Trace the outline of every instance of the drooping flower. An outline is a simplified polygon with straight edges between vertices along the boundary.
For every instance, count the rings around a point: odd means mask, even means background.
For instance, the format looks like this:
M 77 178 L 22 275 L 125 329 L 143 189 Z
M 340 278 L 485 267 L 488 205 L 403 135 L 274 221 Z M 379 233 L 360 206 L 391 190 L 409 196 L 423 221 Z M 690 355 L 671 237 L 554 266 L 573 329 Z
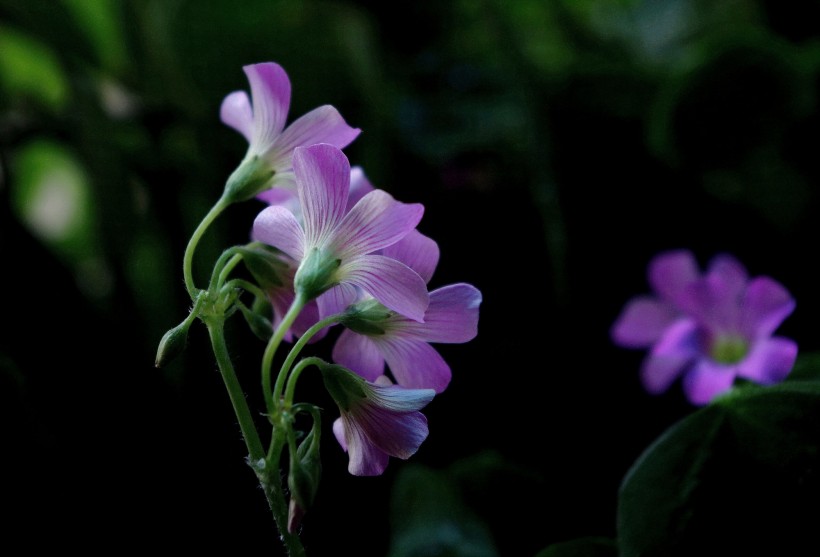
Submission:
M 289 78 L 281 65 L 271 62 L 243 66 L 251 88 L 251 98 L 243 91 L 235 91 L 226 96 L 221 105 L 220 114 L 222 121 L 242 134 L 250 143 L 244 159 L 228 180 L 227 188 L 234 200 L 238 201 L 256 196 L 264 200 L 268 189 L 278 187 L 292 187 L 294 181 L 292 163 L 293 150 L 297 147 L 324 142 L 343 149 L 358 136 L 362 130 L 349 126 L 334 106 L 325 105 L 308 112 L 285 127 L 291 99 L 291 86 Z
M 349 473 L 359 476 L 375 476 L 383 473 L 391 457 L 406 459 L 414 455 L 429 433 L 426 417 L 419 411 L 435 397 L 433 389 L 407 389 L 390 383 L 385 376 L 373 384 L 341 366 L 330 364 L 320 366 L 325 385 L 340 410 L 341 417 L 334 422 L 333 431 L 342 448 L 349 453 Z
M 452 375 L 450 367 L 430 343 L 464 343 L 476 337 L 479 308 L 482 298 L 480 291 L 466 282 L 446 286 L 430 292 L 430 304 L 421 323 L 391 311 L 377 301 L 367 297 L 348 307 L 341 322 L 346 327 L 337 340 L 332 353 L 334 361 L 351 369 L 370 381 L 384 375 L 386 363 L 398 385 L 408 388 L 431 388 L 440 394 L 448 385 Z M 384 250 L 384 254 L 403 262 L 418 272 L 426 281 L 430 280 L 438 260 L 438 248 L 434 241 L 415 230 L 399 242 Z
M 693 404 L 703 405 L 731 388 L 737 377 L 761 384 L 772 384 L 783 380 L 792 369 L 797 355 L 797 345 L 793 340 L 774 335 L 775 330 L 795 309 L 795 301 L 781 284 L 767 276 L 749 277 L 744 266 L 732 256 L 723 254 L 712 259 L 705 274 L 700 274 L 693 255 L 685 250 L 662 253 L 650 263 L 649 280 L 655 293 L 654 297 L 641 296 L 628 303 L 612 327 L 611 336 L 618 345 L 634 348 L 650 348 L 642 364 L 641 376 L 645 389 L 654 394 L 665 392 L 681 375 L 685 394 Z
M 295 148 L 293 160 L 297 191 L 302 214 L 300 219 L 285 206 L 275 205 L 265 208 L 255 219 L 253 230 L 254 239 L 280 249 L 299 264 L 294 277 L 294 290 L 310 301 L 339 285 L 355 286 L 368 293 L 390 309 L 417 321 L 422 320 L 429 301 L 426 285 L 422 277 L 405 264 L 385 255 L 375 253 L 395 243 L 414 229 L 422 217 L 424 209 L 422 205 L 401 203 L 382 190 L 370 191 L 347 211 L 350 185 L 350 167 L 347 158 L 338 148 L 328 144 Z

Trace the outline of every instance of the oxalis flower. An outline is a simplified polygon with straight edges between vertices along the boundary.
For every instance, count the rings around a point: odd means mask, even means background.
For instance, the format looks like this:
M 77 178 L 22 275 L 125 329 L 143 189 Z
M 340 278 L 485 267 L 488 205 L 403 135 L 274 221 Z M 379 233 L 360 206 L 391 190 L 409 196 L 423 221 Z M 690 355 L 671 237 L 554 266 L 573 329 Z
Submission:
M 423 216 L 423 205 L 399 203 L 383 190 L 375 190 L 365 194 L 348 212 L 347 207 L 350 185 L 350 167 L 346 156 L 336 147 L 326 144 L 294 149 L 293 164 L 301 213 L 301 221 L 287 207 L 276 205 L 265 208 L 254 221 L 253 238 L 279 249 L 299 263 L 293 280 L 294 291 L 306 300 L 312 300 L 340 284 L 359 287 L 390 309 L 417 321 L 423 320 L 429 299 L 424 279 L 407 265 L 387 256 L 373 253 L 395 243 L 414 229 Z M 322 309 L 322 299 L 318 299 L 321 315 L 327 315 Z
M 385 373 L 385 363 L 399 386 L 410 388 L 433 388 L 438 394 L 448 386 L 452 375 L 450 367 L 430 343 L 462 343 L 473 339 L 477 334 L 479 308 L 482 298 L 480 291 L 465 282 L 442 287 L 429 293 L 430 303 L 424 317 L 424 322 L 420 323 L 389 310 L 376 300 L 367 297 L 348 307 L 341 322 L 346 328 L 339 336 L 333 350 L 333 360 L 353 370 L 369 381 L 374 381 Z M 428 283 L 438 262 L 439 251 L 435 241 L 414 230 L 395 244 L 382 251 L 385 255 L 403 262 L 417 271 Z
M 220 114 L 222 121 L 242 134 L 250 144 L 244 160 L 228 179 L 227 191 L 232 200 L 239 201 L 256 196 L 264 200 L 266 190 L 276 187 L 292 187 L 294 180 L 292 164 L 293 148 L 320 143 L 327 143 L 343 149 L 358 136 L 361 130 L 348 125 L 336 109 L 329 105 L 319 107 L 305 114 L 285 127 L 291 99 L 291 86 L 289 78 L 281 66 L 271 61 L 242 67 L 250 83 L 252 103 L 245 91 L 235 91 L 226 96 L 221 105 Z
M 407 389 L 391 384 L 385 376 L 377 382 L 371 383 L 341 366 L 330 364 L 320 366 L 326 388 L 339 407 L 341 417 L 334 423 L 333 430 L 341 446 L 349 455 L 348 472 L 358 476 L 375 476 L 383 473 L 391 457 L 407 459 L 414 454 L 428 435 L 427 418 L 419 411 L 435 397 L 433 389 Z
M 693 404 L 703 405 L 730 389 L 737 377 L 762 384 L 772 384 L 783 380 L 792 369 L 797 355 L 797 345 L 793 340 L 772 335 L 795 308 L 795 301 L 782 285 L 767 276 L 750 278 L 744 266 L 730 255 L 722 254 L 712 259 L 705 274 L 700 274 L 694 256 L 688 251 L 680 250 L 659 254 L 649 265 L 649 281 L 654 291 L 654 296 L 640 296 L 627 303 L 611 329 L 612 339 L 619 345 L 632 348 L 650 348 L 641 368 L 641 379 L 646 389 L 653 394 L 664 392 L 681 375 L 685 394 Z

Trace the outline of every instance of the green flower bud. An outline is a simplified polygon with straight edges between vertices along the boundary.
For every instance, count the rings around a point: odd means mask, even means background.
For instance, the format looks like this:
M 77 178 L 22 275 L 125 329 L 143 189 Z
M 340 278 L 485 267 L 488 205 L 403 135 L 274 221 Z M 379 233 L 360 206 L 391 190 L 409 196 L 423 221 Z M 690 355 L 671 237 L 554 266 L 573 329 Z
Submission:
M 260 339 L 266 342 L 270 339 L 273 334 L 273 328 L 270 320 L 258 313 L 248 308 L 243 304 L 238 304 L 241 311 L 252 332 Z
M 155 360 L 155 367 L 159 368 L 163 367 L 181 353 L 184 349 L 186 345 L 188 332 L 190 323 L 188 319 L 165 333 L 159 344 Z
M 285 283 L 286 275 L 291 272 L 288 264 L 282 257 L 282 253 L 274 248 L 262 245 L 248 247 L 240 247 L 236 250 L 242 257 L 245 265 L 258 284 L 265 290 L 282 287 Z
M 345 312 L 340 321 L 341 324 L 357 333 L 365 335 L 383 335 L 386 331 L 387 322 L 395 313 L 387 308 L 377 300 L 373 299 L 369 299 L 355 304 L 349 307 Z
M 303 516 L 312 505 L 316 495 L 321 478 L 322 468 L 320 456 L 320 424 L 317 419 L 314 423 L 313 428 L 298 447 L 295 455 L 291 455 L 288 479 L 288 485 L 291 495 L 291 500 L 289 505 L 288 528 L 289 532 L 293 533 L 300 523 Z
M 318 365 L 323 377 L 324 384 L 329 393 L 341 410 L 347 411 L 361 400 L 367 397 L 366 383 L 364 379 L 341 365 L 323 363 Z

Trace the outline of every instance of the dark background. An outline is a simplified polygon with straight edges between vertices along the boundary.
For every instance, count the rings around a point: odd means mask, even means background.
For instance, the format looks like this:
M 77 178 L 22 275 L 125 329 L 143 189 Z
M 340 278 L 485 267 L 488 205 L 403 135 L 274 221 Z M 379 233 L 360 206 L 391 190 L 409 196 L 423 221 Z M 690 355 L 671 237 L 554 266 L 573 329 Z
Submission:
M 185 354 L 162 370 L 153 367 L 157 343 L 165 331 L 186 317 L 189 304 L 181 276 L 184 246 L 246 150 L 244 138 L 218 121 L 219 106 L 226 93 L 248 87 L 241 65 L 274 60 L 286 69 L 294 86 L 289 122 L 318 105 L 333 104 L 362 134 L 345 152 L 375 184 L 402 200 L 426 205 L 420 230 L 438 241 L 442 258 L 430 287 L 468 281 L 483 292 L 478 338 L 464 345 L 437 346 L 453 368 L 452 385 L 426 408 L 431 434 L 410 462 L 392 461 L 381 478 L 353 478 L 329 428 L 336 411 L 314 374 L 305 374 L 298 396 L 326 407 L 323 484 L 302 530 L 308 554 L 410 555 L 395 538 L 429 502 L 458 533 L 485 541 L 476 552 L 420 554 L 531 556 L 549 544 L 580 536 L 614 537 L 618 483 L 644 448 L 670 425 L 693 411 L 676 386 L 655 398 L 643 392 L 636 373 L 643 354 L 614 347 L 607 332 L 626 300 L 647 290 L 645 264 L 661 249 L 690 248 L 704 266 L 716 252 L 733 252 L 754 275 L 770 275 L 784 284 L 797 299 L 797 309 L 779 330 L 807 351 L 817 350 L 818 277 L 813 270 L 818 236 L 820 3 L 751 0 L 354 2 L 214 1 L 0 1 L 0 285 L 3 313 L 0 349 L 2 543 L 117 553 L 123 549 L 283 553 L 263 496 L 244 460 L 246 451 L 202 325 L 194 324 Z M 230 208 L 209 232 L 196 255 L 194 273 L 201 284 L 221 249 L 246 242 L 259 201 Z M 253 410 L 260 411 L 258 368 L 263 346 L 236 318 L 227 327 L 235 364 Z M 75 224 L 50 235 L 36 218 L 43 186 L 72 194 L 58 205 Z M 440 478 L 450 500 L 440 502 L 421 486 L 395 489 L 409 469 Z

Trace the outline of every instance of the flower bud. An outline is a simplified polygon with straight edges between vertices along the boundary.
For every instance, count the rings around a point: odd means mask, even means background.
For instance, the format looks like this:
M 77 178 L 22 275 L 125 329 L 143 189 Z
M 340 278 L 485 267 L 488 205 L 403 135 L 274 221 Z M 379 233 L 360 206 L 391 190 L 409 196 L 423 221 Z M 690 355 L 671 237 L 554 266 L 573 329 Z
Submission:
M 159 343 L 155 361 L 155 367 L 159 368 L 163 367 L 181 353 L 186 347 L 188 331 L 191 323 L 187 320 L 166 332 Z
M 252 332 L 261 340 L 267 342 L 273 334 L 273 328 L 270 320 L 259 313 L 253 311 L 242 304 L 238 304 L 241 311 Z
M 283 259 L 283 255 L 279 250 L 263 245 L 249 247 L 241 247 L 236 250 L 242 257 L 245 265 L 258 284 L 265 290 L 282 287 L 286 283 L 287 274 L 293 272 L 290 268 L 288 263 Z
M 295 455 L 291 455 L 288 479 L 288 484 L 291 494 L 291 499 L 289 507 L 288 528 L 291 533 L 298 527 L 304 514 L 312 505 L 316 495 L 321 478 L 322 466 L 319 451 L 319 423 L 315 421 L 313 429 L 305 438 L 299 446 Z
M 222 197 L 232 203 L 244 201 L 252 198 L 264 190 L 268 189 L 275 172 L 268 162 L 256 155 L 244 159 L 229 177 Z

